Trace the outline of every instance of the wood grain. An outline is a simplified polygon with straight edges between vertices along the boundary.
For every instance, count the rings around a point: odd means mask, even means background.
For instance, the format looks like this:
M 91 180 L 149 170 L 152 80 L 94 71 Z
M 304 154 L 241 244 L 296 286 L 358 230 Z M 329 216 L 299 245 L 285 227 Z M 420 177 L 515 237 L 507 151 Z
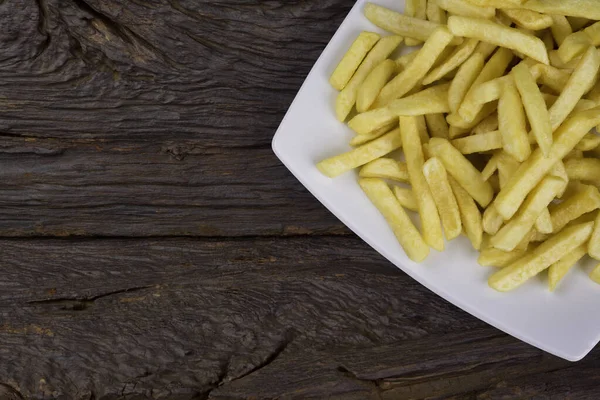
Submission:
M 303 80 L 354 2 L 349 0 L 216 0 L 3 0 L 0 7 L 0 400 L 35 399 L 77 400 L 334 398 L 345 399 L 598 398 L 598 349 L 576 365 L 559 360 L 502 333 L 440 299 L 388 263 L 336 220 L 280 164 L 270 150 L 272 136 Z

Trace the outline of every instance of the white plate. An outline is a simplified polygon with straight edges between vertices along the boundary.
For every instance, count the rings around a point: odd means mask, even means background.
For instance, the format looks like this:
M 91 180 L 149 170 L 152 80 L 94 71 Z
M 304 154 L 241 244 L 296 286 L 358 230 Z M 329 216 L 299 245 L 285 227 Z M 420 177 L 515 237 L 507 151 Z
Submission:
M 447 245 L 446 251 L 439 253 L 433 251 L 425 263 L 419 265 L 408 259 L 383 218 L 358 187 L 356 173 L 349 173 L 332 180 L 320 174 L 315 165 L 320 160 L 350 150 L 348 142 L 353 135 L 349 128 L 336 120 L 333 107 L 337 92 L 328 84 L 328 79 L 347 48 L 362 30 L 380 31 L 362 15 L 366 0 L 359 0 L 351 11 L 318 60 L 303 85 L 280 126 L 273 140 L 273 151 L 299 181 L 336 216 L 361 238 L 394 264 L 429 289 L 464 310 L 513 336 L 555 355 L 571 361 L 577 361 L 584 357 L 600 340 L 600 321 L 597 311 L 600 300 L 600 288 L 586 276 L 593 264 L 582 266 L 571 271 L 553 294 L 549 292 L 544 278 L 536 278 L 511 293 L 501 294 L 487 287 L 487 279 L 494 269 L 479 266 L 476 261 L 477 254 L 464 237 Z M 378 4 L 402 12 L 402 6 L 398 0 L 375 0 Z

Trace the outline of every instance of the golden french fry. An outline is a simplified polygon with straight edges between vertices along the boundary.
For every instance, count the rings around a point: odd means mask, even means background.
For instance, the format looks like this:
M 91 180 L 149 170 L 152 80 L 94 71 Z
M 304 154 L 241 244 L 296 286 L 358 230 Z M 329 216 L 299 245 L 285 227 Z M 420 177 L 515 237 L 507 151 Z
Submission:
M 398 46 L 401 42 L 402 38 L 398 36 L 389 36 L 381 39 L 367 55 L 344 89 L 338 95 L 335 106 L 336 116 L 339 121 L 344 121 L 347 117 L 355 103 L 358 90 L 361 84 L 373 69 L 390 55 Z
M 593 258 L 600 261 L 600 214 L 599 212 L 595 222 L 595 227 L 592 235 L 589 242 L 588 247 L 588 254 Z
M 317 164 L 318 169 L 326 176 L 333 178 L 353 169 L 361 166 L 386 155 L 402 146 L 402 141 L 400 129 L 396 129 L 366 144 L 356 148 L 348 152 L 322 161 Z
M 455 126 L 450 126 L 449 129 L 449 138 L 451 139 L 460 138 L 468 135 L 471 133 L 469 129 L 458 128 Z
M 408 170 L 405 162 L 403 162 L 388 158 L 380 158 L 370 162 L 362 167 L 359 174 L 359 177 L 364 178 L 373 178 L 388 179 L 403 182 L 409 182 Z
M 506 15 L 512 20 L 519 26 L 523 28 L 535 31 L 545 29 L 553 25 L 553 20 L 551 16 L 538 13 L 534 11 L 523 9 L 502 9 L 502 12 Z
M 576 68 L 581 59 L 581 55 L 573 59 L 567 63 L 564 63 L 558 54 L 558 50 L 553 50 L 548 52 L 550 63 L 551 66 L 570 72 Z
M 423 147 L 428 146 L 429 139 L 429 135 L 425 119 L 423 115 L 418 115 L 420 116 L 415 116 L 415 120 L 419 134 L 420 140 L 422 144 Z M 430 158 L 429 157 L 426 152 L 426 149 L 423 149 L 424 154 L 426 158 Z M 428 152 L 428 147 L 427 150 Z
M 418 54 L 420 49 L 417 49 L 402 55 L 395 59 L 395 60 L 397 67 L 397 72 L 401 72 L 402 71 L 406 68 L 406 66 L 410 64 Z
M 483 42 L 479 42 L 478 46 L 477 47 L 474 52 L 474 54 L 480 54 L 483 56 L 484 60 L 487 60 L 497 48 L 498 46 L 495 45 L 490 43 Z
M 553 228 L 555 232 L 562 230 L 568 223 L 585 214 L 600 208 L 600 193 L 597 188 L 593 186 L 585 185 L 584 188 L 572 196 L 566 199 L 561 203 L 551 208 L 550 210 Z
M 419 51 L 411 63 L 407 65 L 406 69 L 389 82 L 381 91 L 373 107 L 377 108 L 385 106 L 395 99 L 403 96 L 411 90 L 427 73 L 442 52 L 452 40 L 453 37 L 446 27 L 440 27 L 435 30 Z
M 530 72 L 535 77 L 537 81 L 543 85 L 550 87 L 554 92 L 560 93 L 564 89 L 567 84 L 571 74 L 559 69 L 552 66 L 541 64 L 537 64 L 532 66 Z
M 573 33 L 572 28 L 566 17 L 562 15 L 550 14 L 551 18 L 553 19 L 553 23 L 550 28 L 553 36 L 557 44 L 560 46 L 569 35 Z
M 578 66 L 573 73 L 563 91 L 559 97 L 549 110 L 552 127 L 555 131 L 572 111 L 577 103 L 583 96 L 590 87 L 597 74 L 600 67 L 600 54 L 595 47 L 590 47 L 584 55 Z
M 561 45 L 557 51 L 557 55 L 558 55 L 562 63 L 567 63 L 579 56 L 583 54 L 589 47 L 593 45 L 590 37 L 582 31 L 578 31 L 580 32 L 575 32 L 566 37 Z
M 431 114 L 426 114 L 425 117 L 427 126 L 430 133 L 432 137 L 436 137 L 447 138 L 449 137 L 449 128 L 443 113 L 433 113 Z
M 330 79 L 330 83 L 336 90 L 342 90 L 350 80 L 360 65 L 367 54 L 380 39 L 380 35 L 370 32 L 361 32 L 348 51 L 344 56 L 334 71 Z
M 438 66 L 433 69 L 423 80 L 423 84 L 427 85 L 436 81 L 442 78 L 452 71 L 461 66 L 471 55 L 473 53 L 479 42 L 475 39 L 470 39 L 465 41 L 453 51 L 449 57 L 444 59 L 444 61 Z
M 372 178 L 363 178 L 359 180 L 360 186 L 369 198 L 382 214 L 392 229 L 397 239 L 410 259 L 417 262 L 423 261 L 429 255 L 429 248 L 412 222 L 406 212 L 402 207 L 388 186 L 383 180 Z
M 592 280 L 597 283 L 600 284 L 600 264 L 594 268 L 589 275 Z
M 449 111 L 448 100 L 448 94 L 449 84 L 442 84 L 424 90 L 410 96 L 392 101 L 388 106 L 374 109 L 358 115 L 351 119 L 348 124 L 350 128 L 359 134 L 366 134 L 373 129 L 388 125 L 400 116 L 416 116 L 434 113 L 443 113 Z
M 380 137 L 398 127 L 398 123 L 395 121 L 391 122 L 391 123 L 380 128 L 365 134 L 358 134 L 352 138 L 349 144 L 354 147 L 360 146 L 373 140 Z
M 438 210 L 444 229 L 445 235 L 447 240 L 452 240 L 460 235 L 462 231 L 462 226 L 460 213 L 457 202 L 448 180 L 447 172 L 439 159 L 434 157 L 426 161 L 423 168 L 423 173 L 429 186 Z
M 394 186 L 394 194 L 402 206 L 407 209 L 411 211 L 418 212 L 418 203 L 416 198 L 411 189 Z
M 507 252 L 490 247 L 488 248 L 484 248 L 479 255 L 478 262 L 481 266 L 503 268 L 513 263 L 522 258 L 527 254 L 527 250 L 515 250 L 511 252 Z
M 570 253 L 566 255 L 557 262 L 551 265 L 548 269 L 548 282 L 550 291 L 555 291 L 558 284 L 569 271 L 574 267 L 576 263 L 584 257 L 587 252 L 587 246 L 581 245 L 574 250 Z
M 600 9 L 597 0 L 527 0 L 521 5 L 519 7 L 546 14 L 555 14 L 576 17 L 580 17 L 595 20 L 600 20 Z
M 505 251 L 512 251 L 532 229 L 537 219 L 553 200 L 562 188 L 564 184 L 563 180 L 553 177 L 547 177 L 535 188 L 527 198 L 514 218 L 509 221 L 497 234 L 490 239 L 490 245 L 498 249 Z
M 505 83 L 498 107 L 499 130 L 502 137 L 503 146 L 504 150 L 518 161 L 523 163 L 531 154 L 531 149 L 526 128 L 526 121 L 524 108 L 518 90 L 513 82 Z
M 476 126 L 472 129 L 473 134 L 481 134 L 490 132 L 498 130 L 499 125 L 498 116 L 496 112 L 482 121 Z
M 483 236 L 482 217 L 475 201 L 461 185 L 449 175 L 448 178 L 459 208 L 463 227 L 467 236 L 471 242 L 474 249 L 479 250 L 482 244 Z
M 492 7 L 488 7 L 476 6 L 464 0 L 435 0 L 436 4 L 440 7 L 445 10 L 449 13 L 453 15 L 457 15 L 469 17 L 482 18 L 487 19 L 495 17 L 495 9 Z
M 365 16 L 375 25 L 385 30 L 401 36 L 426 41 L 435 30 L 442 25 L 434 22 L 428 21 L 422 19 L 409 17 L 381 6 L 371 3 L 366 3 L 364 10 Z M 462 39 L 458 38 L 453 38 L 451 45 L 458 45 L 462 43 Z
M 428 245 L 441 252 L 444 248 L 444 243 L 440 219 L 436 205 L 429 187 L 423 174 L 424 156 L 419 134 L 417 122 L 415 117 L 400 117 L 400 128 L 409 175 L 412 187 L 419 206 L 419 213 L 422 223 L 423 237 Z
M 447 20 L 447 16 L 445 10 L 438 6 L 434 0 L 427 2 L 426 14 L 428 20 L 437 23 L 442 24 L 446 24 Z
M 481 111 L 482 107 L 486 107 L 479 100 L 474 93 L 474 89 L 480 85 L 503 75 L 510 62 L 511 62 L 514 56 L 510 49 L 500 48 L 490 59 L 485 65 L 467 93 L 457 112 L 463 120 L 469 122 L 473 121 Z
M 562 160 L 592 128 L 600 123 L 600 107 L 592 109 L 577 113 L 563 123 L 554 134 L 554 141 L 548 158 L 544 156 L 540 149 L 535 150 L 530 158 L 523 163 L 515 174 L 497 196 L 494 203 L 499 213 L 508 221 L 516 212 L 529 192 L 536 186 L 558 161 Z
M 500 229 L 504 223 L 504 219 L 502 217 L 492 205 L 484 211 L 483 216 L 483 230 L 490 235 L 495 235 Z
M 593 227 L 593 223 L 588 223 L 570 227 L 548 239 L 528 255 L 492 275 L 488 282 L 491 287 L 499 291 L 509 291 L 518 287 L 524 283 L 529 279 L 547 268 L 582 245 L 587 242 L 592 232 Z
M 569 179 L 572 180 L 582 181 L 594 184 L 600 182 L 600 159 L 592 158 L 582 158 L 580 159 L 570 159 L 565 162 L 565 166 Z
M 448 18 L 448 29 L 456 36 L 460 36 L 468 38 L 473 38 L 520 52 L 544 64 L 549 64 L 548 54 L 544 44 L 540 39 L 532 35 L 526 34 L 516 29 L 507 27 L 485 19 L 456 16 L 452 16 Z
M 554 230 L 549 210 L 548 208 L 545 208 L 539 216 L 535 222 L 535 228 L 539 233 L 544 234 L 551 234 Z
M 486 207 L 491 201 L 493 197 L 493 190 L 489 182 L 484 181 L 479 171 L 455 148 L 452 145 L 448 140 L 440 138 L 432 138 L 429 143 L 431 155 L 439 158 L 448 172 L 481 206 Z
M 404 14 L 409 17 L 417 18 L 422 20 L 426 18 L 426 4 L 427 0 L 406 0 Z M 416 46 L 422 44 L 422 41 L 416 39 L 406 38 L 406 46 Z
M 501 188 L 505 186 L 508 181 L 509 181 L 519 168 L 521 164 L 517 161 L 505 151 L 498 152 L 498 174 Z
M 587 152 L 588 151 L 592 151 L 596 149 L 600 146 L 600 135 L 596 135 L 591 133 L 588 133 L 580 142 L 576 147 L 576 150 L 579 150 Z M 600 174 L 598 177 L 600 181 Z
M 457 139 L 452 141 L 452 145 L 463 154 L 470 154 L 483 152 L 502 148 L 502 137 L 499 131 L 493 131 L 491 132 L 469 136 L 465 138 Z
M 550 120 L 550 116 L 543 97 L 532 74 L 524 64 L 518 64 L 512 71 L 515 82 L 532 129 L 532 131 L 541 150 L 546 157 L 549 154 L 552 143 L 552 126 Z
M 359 113 L 362 113 L 368 110 L 375 100 L 381 90 L 396 71 L 396 64 L 393 60 L 386 59 L 371 71 L 360 86 L 357 93 L 356 108 Z
M 480 74 L 484 66 L 484 56 L 478 53 L 472 55 L 459 69 L 454 79 L 452 80 L 448 95 L 449 106 L 452 113 L 457 113 L 459 108 L 468 92 Z

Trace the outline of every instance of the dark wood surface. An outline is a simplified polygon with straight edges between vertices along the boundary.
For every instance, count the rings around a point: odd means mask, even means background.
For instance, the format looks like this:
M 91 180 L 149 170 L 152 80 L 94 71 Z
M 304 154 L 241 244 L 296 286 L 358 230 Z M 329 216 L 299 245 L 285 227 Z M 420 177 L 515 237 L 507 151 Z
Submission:
M 348 231 L 291 176 L 270 151 L 271 138 L 307 73 L 354 2 L 345 0 L 275 1 L 231 0 L 3 0 L 0 11 L 0 399 L 239 399 L 298 398 L 380 399 L 429 398 L 477 399 L 515 398 L 558 399 L 600 398 L 600 349 L 576 364 L 557 359 L 502 333 L 440 299 L 402 273 Z

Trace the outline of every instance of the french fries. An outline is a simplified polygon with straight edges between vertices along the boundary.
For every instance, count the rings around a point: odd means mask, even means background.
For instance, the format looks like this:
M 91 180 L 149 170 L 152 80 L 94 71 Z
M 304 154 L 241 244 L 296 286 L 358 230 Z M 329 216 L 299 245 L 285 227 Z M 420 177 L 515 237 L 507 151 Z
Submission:
M 429 187 L 423 173 L 424 157 L 418 130 L 416 119 L 413 117 L 400 117 L 400 128 L 410 180 L 418 205 L 420 217 L 423 225 L 422 229 L 425 242 L 434 249 L 441 251 L 444 249 L 444 243 L 441 226 L 441 223 L 437 208 Z
M 361 32 L 341 61 L 336 68 L 330 79 L 330 83 L 336 90 L 342 90 L 350 80 L 360 65 L 364 58 L 371 49 L 380 39 L 380 35 L 370 32 Z
M 448 18 L 448 28 L 453 35 L 476 39 L 521 52 L 535 60 L 544 64 L 549 64 L 548 53 L 543 42 L 535 36 L 526 34 L 516 29 L 507 27 L 485 19 L 464 17 L 460 16 L 452 16 Z
M 425 76 L 443 50 L 449 45 L 454 37 L 445 27 L 439 27 L 430 36 L 413 60 L 407 65 L 406 69 L 399 74 L 382 89 L 374 105 L 375 108 L 385 106 L 395 99 L 403 96 L 416 86 L 419 81 Z
M 412 222 L 388 186 L 383 180 L 372 178 L 363 178 L 358 181 L 363 190 L 389 223 L 396 237 L 406 253 L 408 257 L 417 262 L 423 261 L 429 255 L 429 248 Z
M 423 173 L 428 184 L 440 215 L 441 220 L 447 240 L 452 240 L 460 235 L 462 231 L 462 226 L 459 208 L 449 182 L 446 170 L 439 159 L 432 157 L 424 164 Z
M 587 242 L 592 232 L 593 227 L 593 223 L 587 223 L 568 228 L 550 238 L 534 250 L 529 254 L 505 268 L 497 272 L 490 277 L 488 282 L 491 287 L 502 292 L 509 291 L 515 289 L 540 272 L 548 268 L 553 264 L 572 252 L 580 246 Z
M 360 186 L 386 220 L 409 259 L 423 261 L 432 248 L 439 251 L 445 248 L 444 234 L 449 243 L 463 232 L 480 253 L 478 263 L 500 269 L 489 278 L 489 287 L 502 292 L 515 289 L 534 276 L 547 270 L 549 291 L 553 291 L 586 253 L 600 261 L 600 136 L 591 130 L 600 127 L 600 26 L 600 0 L 407 0 L 404 14 L 368 2 L 363 10 L 370 21 L 394 35 L 389 36 L 366 32 L 360 34 L 330 77 L 331 85 L 339 91 L 335 106 L 336 117 L 357 133 L 348 140 L 354 149 L 316 164 L 325 176 L 334 177 L 357 168 Z M 403 40 L 406 45 L 424 45 L 393 60 L 392 54 Z M 421 229 L 413 225 L 406 212 L 418 212 Z M 589 276 L 600 284 L 600 265 Z

